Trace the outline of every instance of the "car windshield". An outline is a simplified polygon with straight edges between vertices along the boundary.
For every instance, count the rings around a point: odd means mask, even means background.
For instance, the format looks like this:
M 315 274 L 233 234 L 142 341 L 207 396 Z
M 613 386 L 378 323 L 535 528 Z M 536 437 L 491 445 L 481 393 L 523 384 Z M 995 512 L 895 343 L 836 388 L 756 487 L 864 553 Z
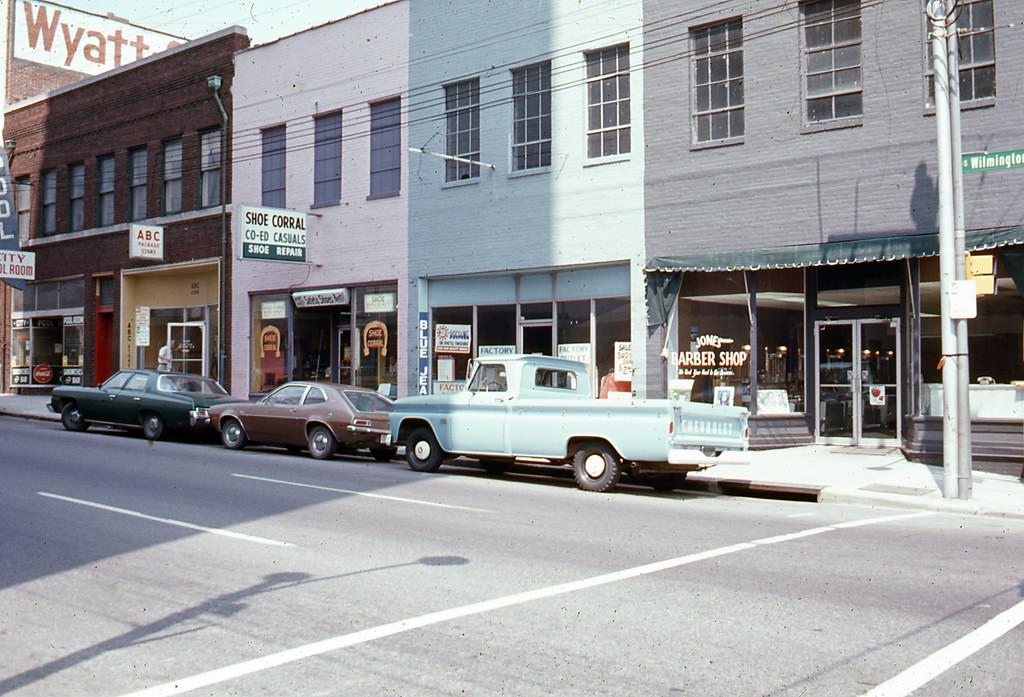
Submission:
M 227 395 L 227 391 L 213 379 L 206 377 L 194 375 L 164 375 L 159 378 L 157 387 L 158 391 L 176 393 L 194 393 L 218 395 Z
M 393 410 L 393 404 L 391 400 L 375 392 L 368 391 L 346 390 L 343 393 L 345 397 L 353 406 L 357 411 L 364 412 L 389 412 Z

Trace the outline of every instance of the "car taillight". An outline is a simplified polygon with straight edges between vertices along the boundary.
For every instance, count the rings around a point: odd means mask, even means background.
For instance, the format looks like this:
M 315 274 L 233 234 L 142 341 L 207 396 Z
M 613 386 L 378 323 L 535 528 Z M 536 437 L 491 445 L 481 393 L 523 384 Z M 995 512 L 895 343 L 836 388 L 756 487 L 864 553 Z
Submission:
M 353 425 L 357 426 L 368 427 L 372 427 L 372 422 L 368 420 L 364 419 L 353 419 Z
M 674 420 L 669 420 L 668 427 L 668 431 L 671 436 L 674 432 Z

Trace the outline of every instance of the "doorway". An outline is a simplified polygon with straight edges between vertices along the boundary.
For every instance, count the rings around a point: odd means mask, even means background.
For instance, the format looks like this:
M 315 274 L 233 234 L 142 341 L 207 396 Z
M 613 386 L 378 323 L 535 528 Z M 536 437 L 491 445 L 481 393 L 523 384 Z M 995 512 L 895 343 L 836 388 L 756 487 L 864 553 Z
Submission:
M 816 381 L 816 439 L 821 443 L 875 446 L 898 446 L 901 438 L 900 356 L 900 325 L 898 319 L 861 319 L 837 321 L 820 321 L 815 323 Z
M 207 348 L 205 337 L 206 322 L 168 322 L 167 327 L 167 339 L 175 341 L 175 347 L 172 353 L 172 371 L 205 375 L 209 375 Z

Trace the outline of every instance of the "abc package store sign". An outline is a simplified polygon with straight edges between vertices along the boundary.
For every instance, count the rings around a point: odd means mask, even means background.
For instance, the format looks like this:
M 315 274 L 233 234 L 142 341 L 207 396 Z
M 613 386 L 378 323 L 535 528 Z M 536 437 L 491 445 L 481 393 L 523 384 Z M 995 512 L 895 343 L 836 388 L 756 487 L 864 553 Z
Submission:
M 164 257 L 164 226 L 152 226 L 132 224 L 129 231 L 130 243 L 129 256 L 133 259 L 157 260 L 162 261 Z
M 235 218 L 237 230 L 236 237 L 239 242 L 239 258 L 245 260 L 280 261 L 306 263 L 306 214 L 285 209 L 262 207 L 239 206 L 239 214 Z
M 91 75 L 96 75 L 182 44 L 186 39 L 133 25 L 115 18 L 76 10 L 62 5 L 28 0 L 18 0 L 15 4 L 13 20 L 14 32 L 14 58 Z

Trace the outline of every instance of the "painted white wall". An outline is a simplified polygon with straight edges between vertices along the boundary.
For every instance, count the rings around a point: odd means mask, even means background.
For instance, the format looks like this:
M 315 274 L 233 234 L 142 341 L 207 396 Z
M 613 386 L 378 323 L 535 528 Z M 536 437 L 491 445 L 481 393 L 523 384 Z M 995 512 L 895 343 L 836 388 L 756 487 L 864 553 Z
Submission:
M 397 281 L 399 307 L 405 303 L 408 288 L 407 213 L 408 170 L 404 156 L 400 196 L 369 201 L 370 103 L 396 97 L 403 98 L 402 150 L 406 150 L 406 98 L 408 90 L 409 2 L 401 0 L 238 53 L 234 81 L 232 202 L 236 205 L 262 205 L 261 129 L 281 125 L 286 126 L 286 206 L 307 213 L 307 264 L 239 261 L 237 236 L 234 245 L 234 270 L 232 276 L 231 377 L 232 393 L 243 397 L 249 390 L 251 330 L 250 293 Z M 342 110 L 342 202 L 338 205 L 313 209 L 314 116 Z M 398 342 L 409 335 L 404 314 L 399 312 Z M 406 374 L 405 352 L 399 354 L 398 375 Z

